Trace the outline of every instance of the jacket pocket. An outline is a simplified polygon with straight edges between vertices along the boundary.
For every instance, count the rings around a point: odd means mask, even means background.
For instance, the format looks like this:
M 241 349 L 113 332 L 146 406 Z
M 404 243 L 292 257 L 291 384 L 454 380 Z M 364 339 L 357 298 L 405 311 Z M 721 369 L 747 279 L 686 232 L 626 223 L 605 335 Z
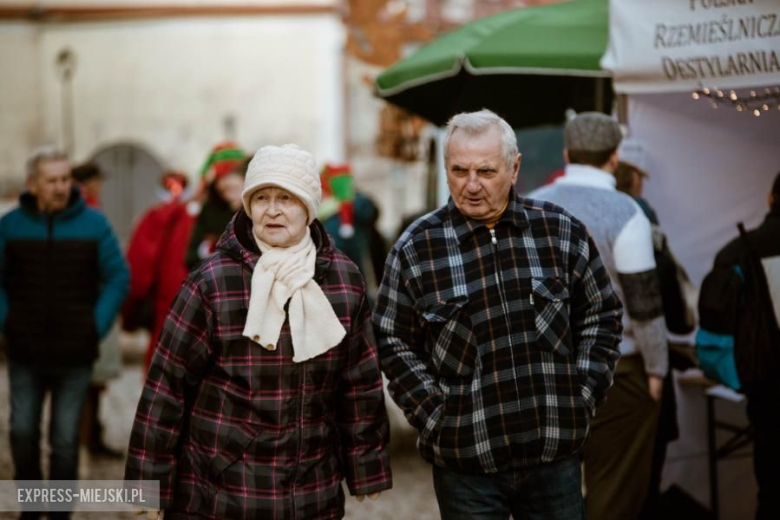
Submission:
M 243 458 L 245 452 L 251 443 L 257 439 L 261 432 L 257 430 L 252 431 L 248 430 L 243 427 L 234 427 L 222 447 L 210 461 L 208 467 L 208 481 L 217 487 L 220 487 L 225 484 L 223 474 L 227 468 Z
M 535 322 L 538 343 L 542 349 L 552 351 L 567 357 L 571 351 L 571 331 L 569 317 L 569 292 L 564 281 L 559 278 L 532 278 L 532 292 L 531 297 L 535 313 Z
M 427 341 L 431 348 L 431 363 L 439 375 L 446 377 L 463 377 L 473 375 L 476 353 L 476 348 L 473 344 L 474 337 L 472 329 L 471 319 L 466 310 L 467 299 L 463 298 L 432 305 L 424 310 L 422 314 L 425 324 Z

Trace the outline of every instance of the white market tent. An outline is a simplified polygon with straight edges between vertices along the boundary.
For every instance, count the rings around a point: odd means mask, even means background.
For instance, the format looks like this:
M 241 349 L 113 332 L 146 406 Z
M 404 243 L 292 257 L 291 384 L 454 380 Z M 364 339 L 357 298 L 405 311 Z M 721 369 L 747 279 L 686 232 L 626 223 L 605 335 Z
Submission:
M 766 87 L 773 95 L 780 86 L 780 0 L 610 0 L 610 43 L 601 65 L 613 74 L 615 91 L 628 96 L 627 121 L 630 132 L 628 143 L 632 157 L 643 163 L 651 178 L 645 188 L 645 195 L 655 207 L 676 253 L 698 285 L 710 267 L 715 253 L 729 239 L 737 234 L 736 223 L 743 220 L 749 227 L 759 224 L 766 212 L 766 195 L 780 167 L 780 94 L 756 106 L 760 115 L 754 116 L 751 109 L 739 112 L 729 103 L 719 103 L 716 110 L 704 95 L 697 101 L 691 96 L 695 90 L 705 88 L 716 94 L 719 89 L 727 100 L 732 92 L 740 99 L 766 95 Z
M 622 156 L 642 166 L 650 175 L 643 194 L 655 208 L 672 247 L 698 287 L 709 270 L 716 252 L 737 233 L 736 224 L 741 221 L 749 228 L 759 225 L 767 211 L 766 197 L 776 174 L 780 171 L 780 0 L 610 0 L 610 43 L 601 65 L 612 73 L 616 92 L 626 96 L 625 122 L 629 129 Z M 709 504 L 705 402 L 700 388 L 678 386 L 678 414 L 681 430 L 680 440 L 670 445 L 663 484 L 677 483 L 702 503 Z M 719 463 L 720 519 L 752 518 L 756 492 L 749 458 Z M 719 403 L 718 413 L 724 418 L 744 423 L 744 406 Z M 745 102 L 739 112 L 731 98 Z

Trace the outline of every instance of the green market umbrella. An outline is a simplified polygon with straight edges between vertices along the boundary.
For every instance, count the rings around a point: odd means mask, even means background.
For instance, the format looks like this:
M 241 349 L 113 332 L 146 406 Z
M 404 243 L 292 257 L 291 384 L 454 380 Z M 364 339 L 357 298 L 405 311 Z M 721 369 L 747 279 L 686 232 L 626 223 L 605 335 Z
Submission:
M 610 107 L 612 99 L 612 90 L 608 82 L 609 74 L 600 68 L 599 62 L 607 47 L 608 31 L 608 0 L 576 0 L 571 2 L 516 9 L 476 20 L 444 35 L 382 72 L 376 80 L 376 95 L 427 119 L 441 127 L 453 115 L 461 111 L 489 108 L 503 116 L 514 128 L 563 123 L 567 107 L 579 111 Z

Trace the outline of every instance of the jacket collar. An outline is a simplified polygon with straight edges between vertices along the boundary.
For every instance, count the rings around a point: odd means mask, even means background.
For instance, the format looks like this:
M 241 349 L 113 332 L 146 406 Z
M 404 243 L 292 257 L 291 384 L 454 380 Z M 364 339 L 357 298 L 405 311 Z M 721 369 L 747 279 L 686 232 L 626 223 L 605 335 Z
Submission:
M 511 187 L 509 195 L 509 202 L 504 212 L 496 224 L 496 227 L 500 226 L 511 225 L 523 229 L 529 226 L 529 220 L 526 212 L 522 205 L 522 200 L 516 193 L 515 189 Z M 460 243 L 462 242 L 472 234 L 479 228 L 486 228 L 485 224 L 481 222 L 467 217 L 458 209 L 451 196 L 447 205 L 447 211 L 453 227 Z
M 565 169 L 565 175 L 556 179 L 554 184 L 567 185 L 573 185 L 606 189 L 614 191 L 616 188 L 616 178 L 608 172 L 591 166 L 579 164 L 568 164 Z
M 74 184 L 71 189 L 71 193 L 66 207 L 62 210 L 52 214 L 53 218 L 60 220 L 68 219 L 79 213 L 87 207 L 82 197 L 80 188 Z M 19 196 L 19 204 L 22 209 L 29 214 L 37 218 L 46 218 L 47 215 L 39 210 L 37 203 L 37 199 L 30 191 L 26 191 Z
M 260 257 L 260 252 L 255 241 L 252 236 L 252 222 L 243 210 L 239 210 L 233 217 L 217 243 L 216 248 L 223 251 L 233 258 L 247 266 L 252 271 Z M 310 226 L 311 236 L 317 249 L 317 255 L 314 280 L 319 281 L 323 279 L 330 268 L 335 252 L 332 242 L 320 221 L 315 219 Z

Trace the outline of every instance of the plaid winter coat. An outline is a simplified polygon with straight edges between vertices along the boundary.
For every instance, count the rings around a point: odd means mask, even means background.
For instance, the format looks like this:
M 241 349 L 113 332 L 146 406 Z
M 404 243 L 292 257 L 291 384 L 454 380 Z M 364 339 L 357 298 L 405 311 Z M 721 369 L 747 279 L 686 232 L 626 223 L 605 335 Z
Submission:
M 251 232 L 251 221 L 240 211 L 219 241 L 217 252 L 202 263 L 187 279 L 173 302 L 153 358 L 131 435 L 126 472 L 126 480 L 159 480 L 166 520 L 178 518 L 241 519 L 332 519 L 344 517 L 344 497 L 340 481 L 345 478 L 351 494 L 367 494 L 392 487 L 387 448 L 389 432 L 381 379 L 363 281 L 355 265 L 334 248 L 318 220 L 310 227 L 318 252 L 315 278 L 348 332 L 342 344 L 304 363 L 294 363 L 289 327 L 285 322 L 276 351 L 267 351 L 242 336 L 249 301 L 252 272 L 259 257 Z
M 413 223 L 398 240 L 388 258 L 374 316 L 383 368 L 388 377 L 390 393 L 420 433 L 418 447 L 423 457 L 433 464 L 467 472 L 488 473 L 523 468 L 569 456 L 579 450 L 587 437 L 590 416 L 612 382 L 621 334 L 622 307 L 594 243 L 584 225 L 558 206 L 516 197 L 512 191 L 508 207 L 493 230 L 464 216 L 453 202 Z

